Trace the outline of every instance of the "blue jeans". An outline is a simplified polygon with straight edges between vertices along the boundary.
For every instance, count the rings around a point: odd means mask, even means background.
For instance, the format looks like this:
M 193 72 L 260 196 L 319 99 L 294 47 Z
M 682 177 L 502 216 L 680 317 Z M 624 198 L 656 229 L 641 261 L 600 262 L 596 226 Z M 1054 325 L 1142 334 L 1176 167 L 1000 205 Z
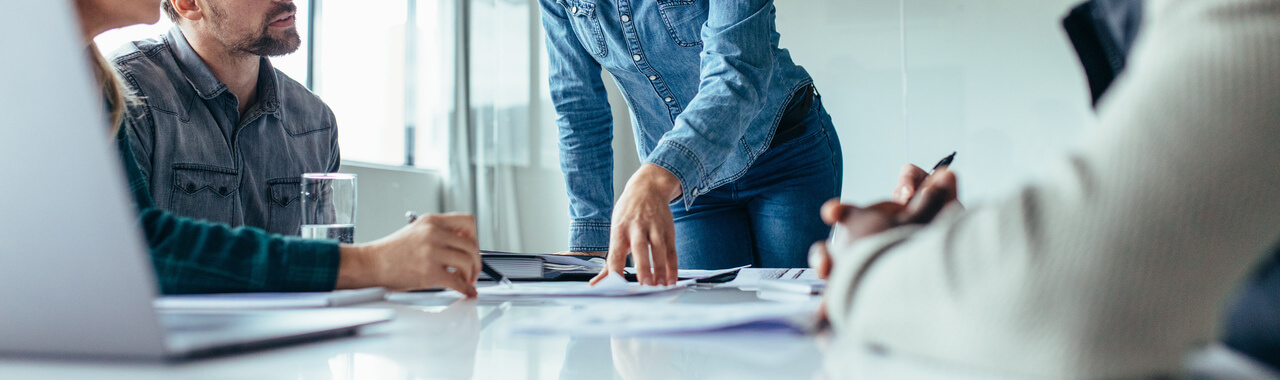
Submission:
M 675 222 L 677 255 L 681 269 L 719 269 L 748 265 L 779 268 L 807 267 L 807 254 L 810 244 L 828 238 L 830 228 L 820 219 L 819 210 L 824 202 L 841 194 L 843 161 L 839 140 L 821 100 L 816 97 L 803 124 L 801 136 L 765 151 L 740 179 L 715 189 L 697 198 L 688 211 L 680 200 L 671 205 Z

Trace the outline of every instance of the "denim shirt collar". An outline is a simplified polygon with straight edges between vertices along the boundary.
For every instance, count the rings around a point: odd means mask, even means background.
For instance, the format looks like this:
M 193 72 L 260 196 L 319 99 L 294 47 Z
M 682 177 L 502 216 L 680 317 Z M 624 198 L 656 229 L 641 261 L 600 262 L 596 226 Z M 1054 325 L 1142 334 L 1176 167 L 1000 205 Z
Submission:
M 215 98 L 229 91 L 225 84 L 213 74 L 201 57 L 196 53 L 183 34 L 179 27 L 175 25 L 169 30 L 167 37 L 171 44 L 175 59 L 193 88 L 200 97 L 207 100 Z M 279 100 L 281 95 L 274 69 L 269 59 L 261 56 L 258 83 L 258 106 L 263 114 L 276 114 L 279 109 Z

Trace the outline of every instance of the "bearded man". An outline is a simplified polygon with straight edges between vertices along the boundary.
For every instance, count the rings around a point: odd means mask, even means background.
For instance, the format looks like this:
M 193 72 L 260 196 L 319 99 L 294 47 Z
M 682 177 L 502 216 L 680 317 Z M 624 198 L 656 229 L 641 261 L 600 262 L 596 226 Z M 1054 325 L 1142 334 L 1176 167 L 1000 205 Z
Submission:
M 164 0 L 163 10 L 177 25 L 159 38 L 131 42 L 112 54 L 117 70 L 138 101 L 131 106 L 130 142 L 157 206 L 181 215 L 239 226 L 258 227 L 273 233 L 297 235 L 301 226 L 299 181 L 304 172 L 337 172 L 340 163 L 336 122 L 331 109 L 305 87 L 273 67 L 268 57 L 286 55 L 298 49 L 301 41 L 295 25 L 297 8 L 291 0 Z

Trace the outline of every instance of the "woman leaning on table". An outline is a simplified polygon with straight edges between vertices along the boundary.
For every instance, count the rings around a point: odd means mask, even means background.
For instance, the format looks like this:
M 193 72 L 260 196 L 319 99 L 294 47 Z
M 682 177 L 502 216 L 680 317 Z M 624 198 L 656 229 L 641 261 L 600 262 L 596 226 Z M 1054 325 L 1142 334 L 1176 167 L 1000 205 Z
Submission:
M 558 116 L 562 167 L 571 203 L 570 253 L 608 256 L 608 267 L 596 280 L 610 272 L 621 272 L 629 253 L 633 253 L 641 283 L 674 284 L 678 267 L 708 269 L 750 265 L 769 267 L 804 267 L 808 245 L 830 233 L 817 214 L 822 202 L 840 195 L 842 160 L 838 139 L 809 74 L 793 62 L 787 50 L 779 48 L 773 0 L 540 0 L 550 66 L 550 89 Z M 611 139 L 613 129 L 610 107 L 600 73 L 607 68 L 623 92 L 632 111 L 635 137 L 643 165 L 631 178 L 615 204 L 613 196 Z
M 142 23 L 154 23 L 159 20 L 161 0 L 73 0 L 79 15 L 90 60 L 99 83 L 139 215 L 162 293 L 182 293 L 281 291 L 327 291 L 335 289 L 379 286 L 401 290 L 441 287 L 449 287 L 473 297 L 476 293 L 473 284 L 480 270 L 479 250 L 475 238 L 474 219 L 466 215 L 431 215 L 376 242 L 360 245 L 347 245 L 269 234 L 256 228 L 232 228 L 226 225 L 181 217 L 153 207 L 146 183 L 129 148 L 124 107 L 129 100 L 109 63 L 103 59 L 93 42 L 94 37 L 107 30 Z M 224 0 L 228 2 L 247 2 L 251 0 Z

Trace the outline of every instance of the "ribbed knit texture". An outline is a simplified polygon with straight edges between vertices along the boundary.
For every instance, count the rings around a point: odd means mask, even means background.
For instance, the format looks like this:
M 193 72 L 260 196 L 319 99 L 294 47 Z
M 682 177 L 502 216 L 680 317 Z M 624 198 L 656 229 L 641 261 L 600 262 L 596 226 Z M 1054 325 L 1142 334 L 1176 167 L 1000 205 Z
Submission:
M 928 227 L 904 227 L 834 250 L 836 266 L 827 300 L 839 338 L 878 345 L 898 354 L 1012 374 L 1060 378 L 1107 378 L 1178 374 L 1185 351 L 1216 341 L 1221 311 L 1227 295 L 1280 236 L 1280 38 L 1280 0 L 1150 0 L 1144 18 L 1147 22 L 1126 73 L 1102 102 L 1099 127 L 1091 130 L 1082 147 L 1050 167 L 1050 180 L 1025 185 L 1016 195 L 964 211 L 947 212 Z

